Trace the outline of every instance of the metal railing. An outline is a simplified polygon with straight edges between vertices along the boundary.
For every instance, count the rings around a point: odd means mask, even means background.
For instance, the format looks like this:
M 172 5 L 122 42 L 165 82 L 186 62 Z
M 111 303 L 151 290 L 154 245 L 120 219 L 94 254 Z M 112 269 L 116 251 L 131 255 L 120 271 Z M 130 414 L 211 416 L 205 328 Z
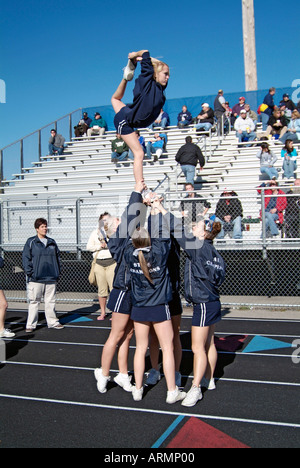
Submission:
M 26 165 L 30 166 L 32 162 L 37 162 L 41 160 L 41 156 L 48 154 L 48 143 L 50 136 L 50 131 L 53 127 L 57 132 L 62 134 L 65 138 L 70 140 L 72 139 L 73 123 L 79 121 L 81 117 L 82 108 L 80 108 L 46 125 L 18 140 L 0 149 L 0 175 L 1 181 L 6 178 L 7 173 L 6 166 L 11 160 L 13 161 L 12 170 L 8 172 L 15 172 L 16 164 L 16 160 L 21 174 L 26 166 Z

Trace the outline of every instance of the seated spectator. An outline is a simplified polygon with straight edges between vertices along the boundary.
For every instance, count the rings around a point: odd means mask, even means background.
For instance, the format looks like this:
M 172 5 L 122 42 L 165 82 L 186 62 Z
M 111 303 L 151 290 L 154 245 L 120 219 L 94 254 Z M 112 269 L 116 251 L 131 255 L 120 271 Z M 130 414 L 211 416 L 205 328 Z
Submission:
M 223 239 L 227 233 L 234 239 L 242 239 L 242 224 L 243 210 L 242 205 L 240 201 L 236 192 L 229 190 L 225 188 L 218 203 L 217 203 L 215 215 L 215 222 L 220 222 L 222 226 L 221 232 L 216 238 L 220 240 Z
M 245 109 L 247 113 L 247 116 L 251 118 L 254 123 L 255 127 L 255 129 L 256 129 L 258 118 L 257 114 L 252 110 L 251 109 L 249 104 L 245 103 Z
M 113 162 L 117 162 L 124 161 L 128 156 L 129 152 L 129 148 L 128 146 L 121 137 L 121 135 L 117 133 L 116 136 L 116 140 L 115 138 L 112 142 L 112 148 L 111 161 Z
M 269 137 L 269 135 L 275 135 L 275 139 L 284 137 L 283 136 L 287 131 L 287 123 L 285 117 L 281 115 L 281 113 L 279 109 L 275 109 L 268 122 L 268 126 L 266 131 L 265 136 Z
M 245 109 L 245 97 L 240 97 L 239 100 L 239 102 L 233 106 L 232 111 L 232 116 L 236 119 L 240 116 L 241 112 L 241 111 Z
M 283 144 L 288 139 L 290 139 L 294 141 L 299 141 L 300 139 L 300 114 L 296 108 L 292 113 L 290 123 L 288 124 L 288 128 L 286 133 L 280 139 L 280 140 Z
M 255 127 L 254 123 L 251 118 L 247 116 L 247 113 L 245 109 L 242 109 L 240 115 L 236 120 L 234 124 L 234 128 L 236 131 L 236 135 L 238 139 L 239 144 L 240 143 L 244 141 L 252 141 L 256 138 Z M 251 144 L 247 145 L 245 146 L 251 146 Z
M 184 223 L 196 222 L 200 221 L 199 216 L 205 216 L 210 208 L 211 208 L 211 204 L 205 199 L 194 191 L 194 186 L 190 183 L 185 183 L 185 191 L 188 192 L 184 200 L 182 200 L 180 205 L 181 207 L 182 216 L 186 219 Z
M 50 130 L 51 136 L 49 140 L 49 155 L 54 155 L 54 151 L 58 153 L 58 155 L 62 155 L 64 148 L 65 139 L 62 135 L 58 134 L 57 133 L 55 129 Z
M 273 180 L 269 184 L 270 189 L 265 190 L 265 210 L 266 232 L 266 236 L 269 237 L 270 236 L 275 237 L 279 235 L 278 227 L 276 223 L 278 221 L 282 226 L 284 219 L 284 211 L 287 206 L 287 200 L 285 194 L 282 190 L 278 189 L 278 185 L 277 181 Z M 260 187 L 266 187 L 266 184 L 263 183 Z M 258 189 L 258 193 L 260 194 L 262 190 Z
M 203 105 L 202 103 L 202 110 L 198 115 L 196 118 L 195 130 L 200 130 L 209 131 L 212 127 L 214 123 L 214 112 L 210 107 L 208 103 L 204 103 Z
M 280 109 L 281 115 L 285 117 L 287 124 L 287 126 L 290 122 L 292 114 L 292 111 L 289 109 L 288 109 L 284 104 L 280 106 Z
M 141 136 L 139 131 L 137 130 L 135 130 L 136 135 L 137 133 L 138 139 L 138 140 L 144 151 L 144 154 L 146 154 L 146 149 L 145 138 L 142 136 Z M 128 157 L 130 160 L 134 160 L 134 156 L 132 151 L 133 150 L 129 149 Z
M 285 231 L 288 238 L 300 238 L 300 179 L 295 179 L 294 186 L 291 190 L 287 192 L 287 195 L 294 195 L 287 197 L 287 206 L 285 212 Z
M 157 118 L 148 128 L 152 130 L 155 128 L 160 127 L 161 130 L 163 130 L 168 126 L 170 125 L 170 119 L 168 113 L 161 109 L 161 111 L 158 117 Z
M 151 154 L 155 154 L 154 158 L 154 162 L 158 161 L 158 160 L 162 154 L 164 149 L 166 148 L 167 138 L 166 134 L 162 133 L 155 133 L 154 138 L 154 139 L 148 142 L 146 146 L 146 150 L 147 156 L 150 160 L 151 158 Z
M 181 147 L 178 151 L 175 158 L 177 162 L 181 165 L 181 168 L 186 178 L 186 183 L 189 183 L 194 186 L 194 182 L 196 167 L 199 160 L 200 166 L 201 171 L 205 164 L 205 159 L 199 146 L 193 143 L 191 136 L 185 138 L 186 144 Z
M 87 136 L 89 137 L 93 135 L 94 134 L 102 135 L 105 133 L 106 125 L 107 125 L 105 120 L 101 117 L 100 113 L 96 112 L 94 118 L 90 124 L 90 128 L 87 131 Z
M 84 112 L 83 115 L 82 119 L 78 122 L 78 125 L 74 127 L 76 137 L 80 137 L 86 135 L 87 133 L 88 128 L 89 128 L 92 121 L 93 120 L 89 117 L 88 116 L 87 112 Z
M 280 101 L 279 105 L 280 109 L 283 105 L 284 106 L 291 111 L 295 110 L 296 108 L 296 106 L 292 100 L 290 99 L 289 94 L 285 94 L 287 93 L 283 94 L 283 98 L 282 101 Z
M 261 143 L 261 147 L 258 151 L 256 155 L 256 156 L 260 161 L 260 168 L 261 174 L 267 174 L 270 180 L 271 179 L 275 178 L 276 180 L 278 177 L 278 172 L 276 168 L 274 168 L 274 165 L 277 160 L 277 156 L 270 150 L 268 143 Z
M 182 108 L 182 110 L 178 115 L 177 119 L 179 128 L 183 128 L 191 124 L 192 122 L 192 116 L 190 112 L 188 111 L 186 106 L 184 105 Z
M 284 147 L 281 151 L 281 156 L 283 159 L 283 168 L 284 172 L 283 174 L 283 178 L 288 178 L 286 179 L 294 178 L 294 173 L 296 172 L 297 168 L 297 152 L 293 145 L 293 141 L 289 139 L 287 139 Z

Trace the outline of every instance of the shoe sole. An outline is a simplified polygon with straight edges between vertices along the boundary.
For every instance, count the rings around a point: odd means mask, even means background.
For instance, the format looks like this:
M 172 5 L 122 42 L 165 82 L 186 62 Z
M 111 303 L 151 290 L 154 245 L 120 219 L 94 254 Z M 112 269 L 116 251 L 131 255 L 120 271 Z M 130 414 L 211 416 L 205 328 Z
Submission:
M 180 396 L 179 394 L 178 397 L 173 401 L 168 401 L 168 398 L 166 401 L 167 404 L 172 404 L 176 403 L 180 401 L 182 401 L 186 398 L 187 394 L 185 392 L 181 392 Z

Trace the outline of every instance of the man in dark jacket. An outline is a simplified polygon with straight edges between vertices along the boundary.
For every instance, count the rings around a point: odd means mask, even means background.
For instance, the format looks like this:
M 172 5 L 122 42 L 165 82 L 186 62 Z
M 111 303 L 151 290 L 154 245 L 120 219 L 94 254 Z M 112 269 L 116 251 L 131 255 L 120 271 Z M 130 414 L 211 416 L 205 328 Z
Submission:
M 38 218 L 34 224 L 37 235 L 28 239 L 23 250 L 23 267 L 26 274 L 27 284 L 27 293 L 29 305 L 28 312 L 28 317 L 26 327 L 26 332 L 29 333 L 35 330 L 38 320 L 38 313 L 39 305 L 43 296 L 45 305 L 45 314 L 48 328 L 60 329 L 65 328 L 58 321 L 55 311 L 55 298 L 57 281 L 61 270 L 60 263 L 60 252 L 55 241 L 47 236 L 47 221 L 42 218 Z
M 177 153 L 175 158 L 177 162 L 181 165 L 182 171 L 184 172 L 186 179 L 186 183 L 194 184 L 195 172 L 198 160 L 200 164 L 200 169 L 201 171 L 205 164 L 205 160 L 201 150 L 197 145 L 192 143 L 192 139 L 189 135 L 186 139 L 186 144 L 181 147 Z
M 216 239 L 224 239 L 226 233 L 232 234 L 233 239 L 242 239 L 242 224 L 243 210 L 242 205 L 240 201 L 236 192 L 225 189 L 216 207 L 215 220 L 221 222 L 222 226 L 222 230 Z

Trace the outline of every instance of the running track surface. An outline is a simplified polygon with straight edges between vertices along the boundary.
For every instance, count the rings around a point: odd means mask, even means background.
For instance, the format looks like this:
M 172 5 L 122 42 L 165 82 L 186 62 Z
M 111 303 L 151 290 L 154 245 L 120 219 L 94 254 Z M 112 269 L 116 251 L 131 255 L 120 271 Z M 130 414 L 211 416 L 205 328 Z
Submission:
M 98 322 L 94 313 L 79 308 L 75 314 L 60 313 L 59 318 L 67 324 L 63 331 L 47 330 L 42 313 L 39 328 L 32 334 L 25 334 L 26 311 L 20 310 L 10 310 L 7 315 L 7 324 L 16 334 L 15 340 L 6 340 L 6 361 L 0 363 L 0 401 L 1 405 L 0 448 L 19 447 L 81 447 L 120 448 L 161 448 L 230 447 L 299 447 L 300 441 L 299 393 L 300 385 L 300 365 L 295 358 L 300 355 L 300 320 L 267 320 L 233 319 L 225 316 L 222 322 L 217 326 L 216 341 L 219 352 L 219 359 L 215 375 L 217 379 L 217 391 L 204 391 L 204 399 L 192 408 L 183 408 L 180 403 L 173 405 L 166 405 L 166 385 L 164 377 L 155 387 L 148 387 L 141 402 L 135 403 L 130 395 L 111 382 L 105 395 L 98 393 L 93 373 L 100 363 L 101 352 L 110 330 L 110 320 Z M 181 339 L 184 351 L 182 364 L 183 384 L 187 392 L 192 382 L 192 358 L 190 336 L 191 318 L 183 315 Z M 130 349 L 129 368 L 132 369 L 135 342 L 133 338 Z M 117 362 L 113 360 L 111 376 L 116 376 Z M 150 370 L 150 363 L 147 357 L 146 370 Z

